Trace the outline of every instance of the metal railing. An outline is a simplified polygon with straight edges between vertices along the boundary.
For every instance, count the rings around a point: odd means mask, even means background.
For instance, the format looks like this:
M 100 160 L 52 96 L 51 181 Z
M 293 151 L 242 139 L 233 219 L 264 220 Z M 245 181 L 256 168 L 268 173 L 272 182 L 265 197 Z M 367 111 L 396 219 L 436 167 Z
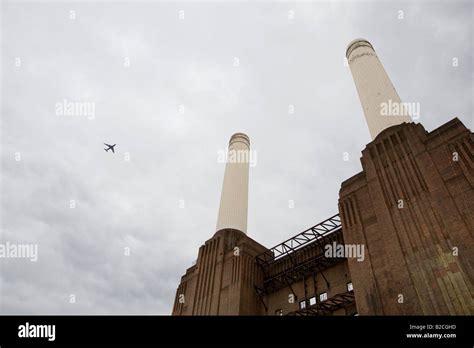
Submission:
M 275 246 L 256 256 L 256 260 L 258 264 L 263 266 L 273 262 L 301 248 L 310 243 L 322 238 L 342 227 L 339 213 L 333 216 L 304 231 L 285 241 Z

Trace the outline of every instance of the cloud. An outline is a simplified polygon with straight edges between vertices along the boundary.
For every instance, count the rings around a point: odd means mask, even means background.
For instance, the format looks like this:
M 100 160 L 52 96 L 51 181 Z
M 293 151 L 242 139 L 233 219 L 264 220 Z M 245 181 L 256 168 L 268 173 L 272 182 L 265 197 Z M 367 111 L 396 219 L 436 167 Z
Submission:
M 421 102 L 421 121 L 429 131 L 456 116 L 472 128 L 472 34 L 468 2 L 443 3 L 433 2 L 402 3 L 346 2 L 294 3 L 180 3 L 74 3 L 75 19 L 70 20 L 71 3 L 6 3 L 2 5 L 3 54 L 2 104 L 1 241 L 39 244 L 39 260 L 1 259 L 0 312 L 12 314 L 132 313 L 169 314 L 180 277 L 196 258 L 199 246 L 214 234 L 224 167 L 217 160 L 217 152 L 225 148 L 231 134 L 242 130 L 250 136 L 251 146 L 258 154 L 257 166 L 250 169 L 249 236 L 269 247 L 336 213 L 340 182 L 360 171 L 359 154 L 370 138 L 349 68 L 344 65 L 345 47 L 355 37 L 369 38 L 403 100 Z M 64 100 L 95 103 L 95 118 L 55 115 L 55 104 Z M 103 142 L 117 143 L 115 155 L 102 150 Z M 460 66 L 452 67 L 452 57 L 459 57 Z M 179 20 L 178 10 L 185 10 L 185 20 Z M 294 21 L 287 18 L 290 10 L 294 11 Z M 404 10 L 404 19 L 398 19 L 399 10 Z M 342 160 L 345 152 L 349 153 L 349 161 Z M 296 205 L 289 210 L 289 199 Z

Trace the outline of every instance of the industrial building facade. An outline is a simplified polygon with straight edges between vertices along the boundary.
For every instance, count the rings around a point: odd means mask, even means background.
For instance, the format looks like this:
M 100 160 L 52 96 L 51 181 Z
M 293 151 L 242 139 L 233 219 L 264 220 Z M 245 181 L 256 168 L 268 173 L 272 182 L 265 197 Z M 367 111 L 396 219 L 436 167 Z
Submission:
M 380 106 L 385 103 L 402 103 L 368 40 L 358 39 L 349 44 L 346 54 L 369 128 L 373 139 L 362 152 L 362 171 L 342 183 L 339 195 L 339 213 L 300 233 L 272 248 L 266 248 L 247 236 L 248 163 L 226 163 L 225 174 L 216 233 L 200 247 L 196 264 L 186 270 L 177 289 L 172 315 L 474 315 L 474 215 L 474 134 L 456 118 L 428 133 L 421 124 L 412 123 L 408 115 L 383 115 Z M 250 141 L 246 135 L 237 132 L 229 141 L 229 151 L 250 151 Z

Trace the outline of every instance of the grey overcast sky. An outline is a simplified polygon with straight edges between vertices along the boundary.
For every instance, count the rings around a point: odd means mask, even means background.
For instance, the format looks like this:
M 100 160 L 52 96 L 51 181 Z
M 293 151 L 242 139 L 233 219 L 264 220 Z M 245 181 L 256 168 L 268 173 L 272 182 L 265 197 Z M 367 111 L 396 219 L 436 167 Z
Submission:
M 218 151 L 223 149 L 234 132 L 246 132 L 257 155 L 257 165 L 250 170 L 248 235 L 269 248 L 336 213 L 340 183 L 361 170 L 359 155 L 370 137 L 349 68 L 344 65 L 346 44 L 361 36 L 372 43 L 403 101 L 421 103 L 421 123 L 429 131 L 456 117 L 473 129 L 473 6 L 471 1 L 435 1 L 417 2 L 371 1 L 300 2 L 167 2 L 149 1 L 27 2 L 3 1 L 1 7 L 2 53 L 1 102 L 1 243 L 38 243 L 38 262 L 21 259 L 0 259 L 0 313 L 21 314 L 170 314 L 179 278 L 196 258 L 199 246 L 214 234 L 225 164 L 218 163 Z M 64 101 L 94 104 L 94 117 L 59 115 L 56 106 Z M 115 154 L 103 151 L 103 143 L 117 143 Z M 343 152 L 349 153 L 349 161 L 343 161 Z

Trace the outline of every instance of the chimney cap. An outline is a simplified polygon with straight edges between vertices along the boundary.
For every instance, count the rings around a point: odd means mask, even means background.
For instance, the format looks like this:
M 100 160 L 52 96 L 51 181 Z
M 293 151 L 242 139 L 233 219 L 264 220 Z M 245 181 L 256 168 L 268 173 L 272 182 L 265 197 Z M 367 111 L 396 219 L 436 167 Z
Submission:
M 373 51 L 374 49 L 372 45 L 368 40 L 362 38 L 358 38 L 350 42 L 346 50 L 346 58 L 349 59 L 349 57 L 353 50 L 357 48 L 357 47 L 364 46 L 370 47 Z
M 229 141 L 229 147 L 232 143 L 237 142 L 241 142 L 245 143 L 250 149 L 250 140 L 248 136 L 246 134 L 242 133 L 236 133 L 232 135 Z

